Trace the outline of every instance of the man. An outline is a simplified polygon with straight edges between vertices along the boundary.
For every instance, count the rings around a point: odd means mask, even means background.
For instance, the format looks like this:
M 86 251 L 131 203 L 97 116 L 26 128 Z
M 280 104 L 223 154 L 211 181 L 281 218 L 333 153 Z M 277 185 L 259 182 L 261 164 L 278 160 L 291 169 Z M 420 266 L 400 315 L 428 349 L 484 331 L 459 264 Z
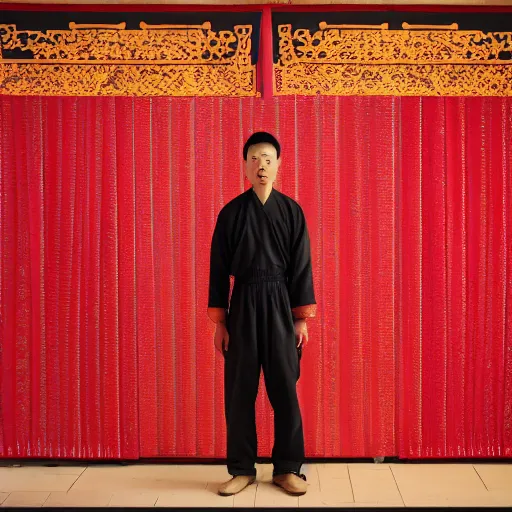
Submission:
M 255 409 L 261 366 L 263 370 L 268 397 L 274 411 L 273 483 L 293 495 L 303 495 L 307 489 L 305 477 L 299 473 L 305 453 L 302 422 L 296 390 L 296 384 L 300 374 L 300 359 L 303 347 L 308 341 L 306 318 L 316 316 L 316 307 L 312 275 L 309 237 L 304 215 L 300 206 L 292 199 L 274 189 L 273 185 L 281 163 L 279 143 L 270 133 L 256 132 L 248 139 L 243 150 L 247 177 L 253 186 L 228 203 L 219 213 L 211 244 L 208 315 L 216 323 L 215 346 L 224 355 L 225 365 L 224 379 L 228 472 L 233 478 L 219 488 L 219 494 L 226 496 L 234 495 L 255 481 L 257 448 Z M 234 288 L 229 302 L 230 275 L 234 276 Z

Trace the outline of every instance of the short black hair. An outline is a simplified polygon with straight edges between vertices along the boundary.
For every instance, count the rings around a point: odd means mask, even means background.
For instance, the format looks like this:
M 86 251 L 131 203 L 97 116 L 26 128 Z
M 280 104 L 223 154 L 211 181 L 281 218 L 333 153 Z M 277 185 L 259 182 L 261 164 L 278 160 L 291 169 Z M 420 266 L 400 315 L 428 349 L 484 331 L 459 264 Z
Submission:
M 247 158 L 248 152 L 250 146 L 263 143 L 268 143 L 272 145 L 276 150 L 277 154 L 277 158 L 279 158 L 281 149 L 278 140 L 271 134 L 267 132 L 260 131 L 252 134 L 246 142 L 243 149 L 243 157 L 246 162 Z

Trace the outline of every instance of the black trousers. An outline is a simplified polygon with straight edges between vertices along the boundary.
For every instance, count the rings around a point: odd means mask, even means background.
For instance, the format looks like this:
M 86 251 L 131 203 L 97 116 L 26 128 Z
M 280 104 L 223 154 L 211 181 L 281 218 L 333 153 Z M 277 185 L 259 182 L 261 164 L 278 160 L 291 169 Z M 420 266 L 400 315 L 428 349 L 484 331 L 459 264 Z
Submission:
M 300 375 L 300 350 L 297 349 L 292 315 L 285 280 L 279 277 L 261 276 L 251 281 L 235 281 L 227 322 L 227 327 L 230 337 L 228 351 L 224 353 L 225 361 L 225 411 L 227 426 L 227 448 L 228 472 L 232 475 L 256 475 L 255 465 L 257 454 L 257 440 L 255 418 L 255 406 L 261 369 L 263 369 L 266 389 L 274 414 L 274 443 L 272 454 L 275 475 L 293 472 L 299 473 L 304 457 L 304 442 L 302 420 L 296 390 L 296 385 Z

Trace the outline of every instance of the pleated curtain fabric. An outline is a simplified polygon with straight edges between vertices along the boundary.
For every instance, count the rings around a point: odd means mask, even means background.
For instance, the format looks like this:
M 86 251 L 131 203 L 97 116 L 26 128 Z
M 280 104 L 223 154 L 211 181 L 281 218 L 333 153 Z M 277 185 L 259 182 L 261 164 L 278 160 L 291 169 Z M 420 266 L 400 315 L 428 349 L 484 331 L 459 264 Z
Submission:
M 218 98 L 0 97 L 0 457 L 25 457 L 134 459 L 147 457 L 224 458 L 223 359 L 213 348 L 214 327 L 206 316 L 210 241 L 218 210 L 247 187 L 241 154 L 242 144 L 252 131 L 266 129 L 281 139 L 283 164 L 275 187 L 299 201 L 306 215 L 311 238 L 319 317 L 309 323 L 310 341 L 303 358 L 299 388 L 308 457 L 491 457 L 512 455 L 512 402 L 511 281 L 512 269 L 511 146 L 512 102 L 509 98 L 333 97 Z M 265 394 L 257 399 L 259 454 L 267 457 L 272 449 L 273 414 Z

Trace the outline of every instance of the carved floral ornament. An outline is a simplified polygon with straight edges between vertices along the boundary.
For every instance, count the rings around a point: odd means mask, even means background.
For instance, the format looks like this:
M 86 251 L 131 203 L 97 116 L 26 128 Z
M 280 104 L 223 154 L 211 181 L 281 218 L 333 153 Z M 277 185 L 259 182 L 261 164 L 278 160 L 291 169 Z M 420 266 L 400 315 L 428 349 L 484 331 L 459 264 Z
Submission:
M 199 25 L 150 25 L 140 22 L 140 30 L 125 30 L 125 22 L 118 25 L 81 25 L 70 22 L 68 30 L 18 31 L 15 25 L 0 25 L 0 34 L 2 45 L 2 57 L 0 61 L 0 94 L 37 95 L 83 95 L 198 96 L 219 95 L 252 96 L 256 95 L 255 80 L 255 67 L 251 62 L 251 25 L 234 26 L 234 30 L 213 32 L 209 21 Z M 4 54 L 15 49 L 32 52 L 32 59 L 5 59 Z
M 359 25 L 332 25 L 322 22 L 319 26 L 319 30 L 313 33 L 306 29 L 298 29 L 293 32 L 291 25 L 279 25 L 279 61 L 275 68 L 275 93 L 279 95 L 299 94 L 308 95 L 320 94 L 329 95 L 454 95 L 507 96 L 512 94 L 512 32 L 500 33 L 488 33 L 458 30 L 457 24 L 445 26 L 430 26 L 402 24 L 403 30 L 389 30 L 386 23 L 377 26 Z
M 138 30 L 127 30 L 125 23 L 114 25 L 85 25 L 70 23 L 68 30 L 18 31 L 15 25 L 0 25 L 1 54 L 0 59 L 0 94 L 33 95 L 238 96 L 259 96 L 256 86 L 256 68 L 251 61 L 252 25 L 235 25 L 232 30 L 213 32 L 209 21 L 199 25 L 151 25 L 141 22 Z M 274 93 L 278 95 L 300 94 L 305 95 L 452 95 L 507 96 L 512 93 L 512 32 L 490 32 L 459 30 L 457 24 L 438 26 L 402 24 L 403 30 L 389 30 L 388 25 L 332 25 L 322 22 L 316 32 L 300 28 L 292 31 L 292 25 L 278 25 L 279 56 L 274 68 Z M 30 52 L 30 58 L 17 59 L 11 57 L 13 51 Z

